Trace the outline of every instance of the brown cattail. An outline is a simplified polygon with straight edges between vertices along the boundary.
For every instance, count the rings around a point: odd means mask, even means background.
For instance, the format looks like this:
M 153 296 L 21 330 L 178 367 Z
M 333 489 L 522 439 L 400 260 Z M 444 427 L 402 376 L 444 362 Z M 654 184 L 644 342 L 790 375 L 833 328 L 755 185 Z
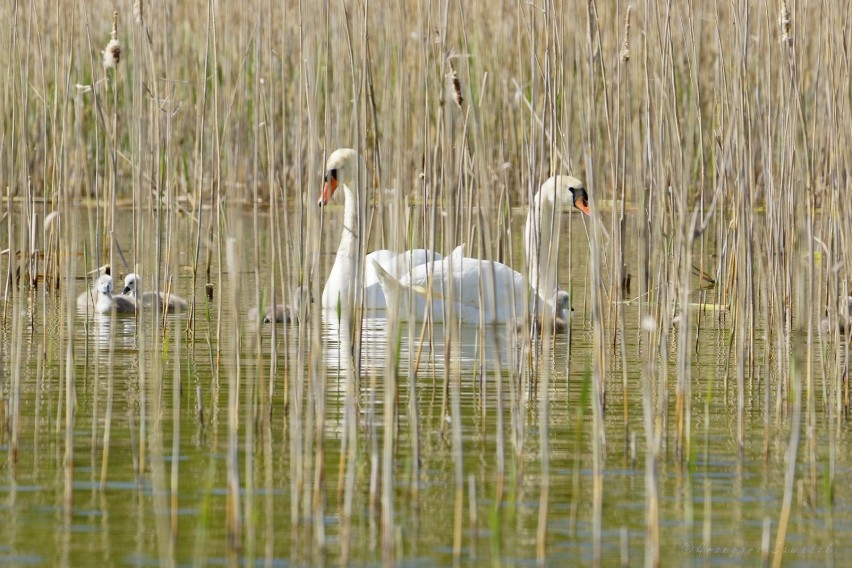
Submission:
M 135 21 L 140 24 L 143 22 L 143 6 L 141 0 L 135 0 L 133 4 L 132 13 L 134 20 Z
M 631 5 L 628 5 L 625 18 L 624 33 L 624 38 L 620 54 L 621 62 L 627 62 L 630 58 L 630 25 Z
M 113 26 L 110 40 L 103 52 L 103 65 L 105 69 L 111 68 L 115 68 L 118 64 L 120 60 L 121 50 L 121 45 L 117 38 L 117 28 L 118 12 L 113 12 Z
M 451 61 L 449 59 L 448 61 L 450 72 L 449 76 L 452 82 L 453 86 L 454 95 L 454 99 L 458 107 L 461 108 L 464 101 L 461 90 L 461 86 L 459 78 L 457 73 Z
M 779 18 L 779 24 L 782 33 L 781 42 L 790 45 L 793 41 L 791 29 L 791 14 L 788 6 L 786 0 L 782 0 Z

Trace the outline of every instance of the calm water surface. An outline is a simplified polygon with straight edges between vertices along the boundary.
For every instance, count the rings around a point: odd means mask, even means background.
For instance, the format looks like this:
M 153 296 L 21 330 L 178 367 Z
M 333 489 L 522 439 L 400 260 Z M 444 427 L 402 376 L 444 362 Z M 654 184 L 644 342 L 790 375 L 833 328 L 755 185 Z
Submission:
M 3 327 L 2 392 L 8 421 L 15 399 L 20 409 L 16 460 L 10 425 L 0 439 L 0 565 L 159 565 L 171 537 L 177 564 L 337 565 L 348 548 L 352 566 L 374 566 L 382 560 L 382 510 L 379 496 L 371 497 L 371 481 L 382 484 L 381 457 L 385 436 L 387 320 L 367 319 L 361 332 L 361 376 L 351 391 L 352 348 L 348 328 L 314 306 L 312 320 L 299 328 L 263 328 L 259 336 L 225 309 L 219 333 L 215 302 L 208 318 L 203 279 L 196 285 L 199 304 L 193 334 L 186 334 L 187 314 L 168 315 L 166 340 L 156 338 L 151 317 L 90 317 L 74 311 L 71 336 L 59 295 L 7 301 L 5 311 L 20 310 L 33 327 L 17 330 L 8 316 Z M 402 566 L 453 565 L 458 448 L 453 447 L 452 394 L 458 392 L 464 502 L 461 511 L 461 565 L 534 565 L 542 479 L 540 405 L 544 384 L 516 373 L 533 361 L 548 375 L 550 492 L 546 539 L 550 565 L 592 564 L 595 538 L 591 409 L 584 394 L 595 351 L 588 307 L 586 233 L 578 222 L 571 237 L 581 244 L 572 255 L 573 333 L 555 338 L 549 365 L 507 329 L 441 326 L 425 330 L 426 344 L 417 354 L 421 325 L 401 340 L 393 471 L 395 564 Z M 781 511 L 790 410 L 765 420 L 766 375 L 760 366 L 746 381 L 745 447 L 741 454 L 737 444 L 735 357 L 729 350 L 730 322 L 713 314 L 705 317 L 693 369 L 692 464 L 677 457 L 674 444 L 674 364 L 670 365 L 669 425 L 659 464 L 661 552 L 665 564 L 759 565 L 764 524 L 769 521 L 773 545 Z M 604 564 L 643 564 L 647 512 L 639 315 L 636 303 L 625 306 L 626 391 L 619 350 L 607 345 L 606 449 L 599 534 Z M 816 404 L 814 445 L 803 434 L 785 557 L 787 565 L 842 564 L 852 553 L 852 477 L 847 427 L 829 435 L 829 418 L 821 404 Z M 229 376 L 239 368 L 239 475 L 242 515 L 242 550 L 236 557 L 228 552 L 227 471 Z M 357 428 L 351 527 L 344 518 L 342 450 L 347 432 L 347 392 L 355 392 Z M 66 348 L 73 351 L 73 459 L 66 471 Z M 498 470 L 498 409 L 502 406 L 506 464 L 501 503 Z M 420 475 L 413 490 L 411 477 L 414 442 L 410 400 L 416 400 Z M 833 503 L 826 499 L 824 480 L 830 459 L 836 460 Z M 176 292 L 189 296 L 192 279 L 185 270 L 174 271 Z M 102 485 L 110 380 L 113 384 L 107 463 Z M 179 263 L 188 263 L 194 242 L 187 238 L 175 253 Z M 271 395 L 269 421 L 250 419 Z M 326 271 L 337 242 L 334 236 L 320 263 Z M 158 429 L 152 419 L 156 392 L 162 398 Z M 247 270 L 239 282 L 253 291 L 254 274 Z M 240 299 L 240 315 L 253 305 L 253 297 Z M 410 392 L 409 376 L 416 366 L 416 392 Z M 675 361 L 678 337 L 674 329 L 670 346 Z M 71 483 L 71 509 L 66 508 L 66 484 Z M 239 330 L 238 361 L 231 346 Z M 263 233 L 259 246 L 268 247 L 270 235 Z

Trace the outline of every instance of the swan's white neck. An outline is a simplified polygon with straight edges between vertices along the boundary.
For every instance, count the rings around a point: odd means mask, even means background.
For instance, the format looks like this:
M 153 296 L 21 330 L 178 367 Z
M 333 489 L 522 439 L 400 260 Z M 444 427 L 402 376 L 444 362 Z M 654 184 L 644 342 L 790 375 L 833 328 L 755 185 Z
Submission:
M 553 184 L 546 184 L 535 195 L 527 216 L 525 231 L 525 246 L 528 262 L 529 284 L 536 293 L 539 299 L 547 305 L 551 305 L 557 289 L 556 272 L 556 257 L 557 243 L 553 241 L 553 221 L 559 222 L 559 217 L 554 217 L 555 193 Z
M 323 290 L 322 301 L 323 308 L 335 308 L 340 300 L 341 306 L 348 308 L 354 303 L 354 294 L 358 289 L 354 284 L 362 279 L 358 278 L 359 240 L 359 208 L 359 200 L 356 192 L 346 184 L 341 184 L 341 188 L 344 193 L 344 215 L 342 233 L 335 260 Z
M 343 231 L 338 249 L 335 266 L 339 260 L 354 260 L 358 252 L 358 223 L 359 217 L 357 193 L 347 185 L 343 185 L 344 197 L 344 210 Z

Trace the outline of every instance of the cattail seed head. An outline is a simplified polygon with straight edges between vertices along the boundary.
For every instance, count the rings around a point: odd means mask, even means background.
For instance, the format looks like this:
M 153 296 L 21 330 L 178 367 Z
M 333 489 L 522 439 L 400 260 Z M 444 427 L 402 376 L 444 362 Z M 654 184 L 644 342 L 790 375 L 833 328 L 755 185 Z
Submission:
M 788 6 L 786 0 L 782 0 L 779 18 L 779 25 L 781 29 L 781 42 L 790 45 L 793 41 L 791 29 L 791 14 Z
M 116 67 L 120 60 L 121 50 L 121 45 L 119 41 L 115 39 L 111 39 L 107 45 L 103 52 L 103 64 L 104 68 L 112 68 Z
M 625 62 L 629 61 L 630 57 L 630 19 L 632 6 L 628 5 L 625 18 L 624 37 L 620 54 L 621 61 Z
M 132 13 L 135 22 L 141 24 L 143 21 L 143 6 L 141 0 L 135 0 L 133 4 Z
M 103 52 L 103 65 L 105 69 L 114 68 L 120 63 L 121 45 L 117 38 L 117 30 L 118 12 L 113 12 L 113 25 L 110 40 Z
M 450 72 L 449 77 L 452 83 L 453 87 L 454 95 L 454 99 L 458 107 L 461 108 L 464 101 L 461 90 L 461 84 L 456 71 L 451 61 L 448 61 Z

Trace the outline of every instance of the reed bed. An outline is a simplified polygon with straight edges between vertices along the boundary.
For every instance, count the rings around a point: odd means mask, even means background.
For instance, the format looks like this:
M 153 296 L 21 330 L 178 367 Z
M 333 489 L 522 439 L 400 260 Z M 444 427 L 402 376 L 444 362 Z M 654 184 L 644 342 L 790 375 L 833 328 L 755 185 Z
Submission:
M 55 507 L 64 514 L 53 562 L 69 566 L 82 559 L 71 538 L 75 510 L 96 508 L 108 526 L 109 493 L 128 480 L 134 487 L 119 514 L 134 514 L 141 538 L 157 544 L 134 552 L 164 566 L 223 558 L 231 564 L 402 564 L 422 557 L 457 565 L 563 560 L 581 549 L 586 563 L 662 565 L 685 556 L 714 559 L 715 546 L 758 550 L 763 563 L 778 566 L 804 542 L 822 547 L 809 558 L 834 564 L 852 543 L 836 505 L 846 486 L 851 253 L 849 49 L 852 13 L 841 3 L 566 2 L 291 2 L 124 2 L 111 6 L 37 1 L 1 5 L 0 68 L 3 78 L 0 129 L 0 293 L 0 447 L 7 456 L 0 487 L 16 512 L 16 487 L 46 468 L 54 474 Z M 568 173 L 582 180 L 591 198 L 591 218 L 557 213 L 551 221 L 562 236 L 535 253 L 558 263 L 558 285 L 570 291 L 575 315 L 565 336 L 543 329 L 463 325 L 453 310 L 442 325 L 389 319 L 379 326 L 362 307 L 323 311 L 319 303 L 341 229 L 338 194 L 329 208 L 317 208 L 326 158 L 338 147 L 352 147 L 363 157 L 354 188 L 363 198 L 356 229 L 360 258 L 375 249 L 428 248 L 446 254 L 463 242 L 470 257 L 499 260 L 527 274 L 522 215 L 548 176 Z M 102 318 L 75 309 L 75 297 L 94 284 L 93 272 L 108 263 L 113 276 L 142 273 L 148 291 L 187 295 L 188 313 L 176 317 L 156 308 Z M 721 517 L 736 534 L 751 496 L 719 494 L 712 480 L 718 459 L 729 460 L 737 478 L 782 476 L 761 486 L 773 509 L 758 520 L 760 539 L 714 535 Z M 619 519 L 612 469 L 635 471 L 642 518 Z M 291 302 L 303 299 L 298 325 L 270 326 L 245 320 L 247 309 Z M 18 517 L 0 535 L 0 550 L 19 550 Z M 85 451 L 92 499 L 80 504 Z M 816 530 L 800 526 L 807 516 L 820 519 Z M 733 451 L 719 459 L 718 438 Z M 676 524 L 679 542 L 662 530 Z

